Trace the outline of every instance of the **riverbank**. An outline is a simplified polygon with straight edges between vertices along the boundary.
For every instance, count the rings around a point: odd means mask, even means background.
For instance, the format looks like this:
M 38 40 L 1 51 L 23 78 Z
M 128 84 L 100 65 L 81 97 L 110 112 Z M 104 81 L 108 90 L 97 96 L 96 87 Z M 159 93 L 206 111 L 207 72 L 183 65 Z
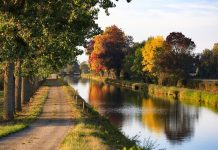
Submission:
M 157 85 L 153 84 L 139 83 L 128 81 L 122 80 L 108 79 L 104 77 L 104 78 L 97 76 L 98 77 L 94 76 L 88 74 L 86 75 L 81 75 L 81 77 L 98 81 L 103 81 L 103 82 L 131 89 L 140 91 L 145 93 L 149 95 L 149 96 L 163 98 L 168 98 L 183 101 L 187 102 L 192 104 L 203 105 L 207 107 L 214 109 L 212 110 L 217 110 L 218 108 L 218 93 L 214 92 L 209 92 L 201 90 L 190 89 L 186 88 L 180 88 L 171 86 L 171 87 Z
M 13 121 L 3 121 L 2 115 L 3 99 L 3 95 L 1 92 L 0 105 L 0 116 L 1 114 L 0 121 L 0 138 L 19 131 L 25 129 L 23 128 L 27 128 L 39 115 L 42 110 L 43 105 L 45 101 L 47 98 L 49 87 L 45 84 L 38 89 L 33 98 L 32 97 L 30 101 L 28 104 L 24 105 L 23 106 L 23 111 L 15 114 L 15 117 Z
M 120 131 L 109 122 L 109 120 L 102 116 L 96 111 L 79 96 L 78 97 L 74 96 L 76 95 L 76 91 L 69 86 L 64 86 L 63 89 L 68 97 L 65 97 L 71 101 L 72 109 L 72 114 L 75 121 L 74 127 L 71 130 L 62 143 L 60 147 L 61 150 L 76 149 L 92 150 L 93 149 L 97 150 L 118 149 L 131 149 L 129 148 L 136 149 L 150 149 L 148 148 L 140 148 L 136 145 L 136 141 L 133 139 L 129 139 L 123 135 Z

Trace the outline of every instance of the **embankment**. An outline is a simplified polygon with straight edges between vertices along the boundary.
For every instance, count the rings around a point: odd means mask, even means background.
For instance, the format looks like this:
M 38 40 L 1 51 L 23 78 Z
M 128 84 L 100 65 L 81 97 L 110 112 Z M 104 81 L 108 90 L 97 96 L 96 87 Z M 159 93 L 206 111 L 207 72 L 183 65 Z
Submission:
M 106 149 L 134 149 L 138 150 L 145 149 L 150 149 L 148 148 L 141 148 L 136 145 L 136 141 L 130 139 L 126 137 L 114 126 L 109 122 L 109 120 L 102 116 L 81 98 L 73 88 L 67 85 L 63 87 L 63 89 L 68 97 L 65 97 L 71 101 L 72 109 L 72 114 L 75 121 L 74 127 L 71 130 L 62 143 L 60 147 L 61 150 L 76 149 L 84 149 L 89 150 L 94 149 L 99 150 Z
M 140 91 L 145 93 L 149 95 L 149 96 L 156 97 L 167 98 L 174 99 L 182 101 L 185 101 L 194 104 L 205 105 L 203 106 L 209 107 L 216 110 L 218 109 L 218 93 L 216 92 L 210 92 L 202 90 L 198 90 L 185 88 L 181 88 L 170 86 L 162 86 L 153 84 L 139 83 L 129 81 L 121 80 L 110 79 L 93 76 L 87 75 L 82 75 L 82 78 L 86 78 L 93 79 L 97 81 L 103 81 L 110 84 L 116 85 L 127 88 Z

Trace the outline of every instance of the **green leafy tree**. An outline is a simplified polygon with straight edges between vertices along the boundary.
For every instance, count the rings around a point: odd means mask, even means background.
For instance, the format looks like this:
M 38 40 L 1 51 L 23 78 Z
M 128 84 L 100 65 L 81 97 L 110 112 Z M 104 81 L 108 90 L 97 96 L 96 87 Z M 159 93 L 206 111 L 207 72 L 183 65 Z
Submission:
M 206 49 L 200 54 L 199 65 L 199 70 L 198 77 L 203 78 L 213 79 L 217 79 L 218 77 L 218 44 L 216 43 L 215 43 L 212 50 Z
M 138 80 L 142 80 L 144 78 L 144 74 L 142 70 L 143 68 L 141 61 L 142 63 L 142 52 L 141 50 L 142 48 L 145 44 L 144 40 L 143 42 L 139 43 L 135 43 L 131 45 L 129 49 L 126 55 L 125 54 L 124 63 L 124 73 L 127 79 L 128 78 L 133 78 Z
M 1 40 L 0 57 L 1 61 L 4 65 L 5 77 L 4 96 L 5 94 L 4 103 L 4 119 L 13 119 L 14 108 L 13 104 L 14 100 L 13 92 L 14 86 L 14 64 L 18 61 L 23 62 L 40 57 L 40 64 L 36 70 L 40 71 L 44 70 L 41 67 L 45 66 L 53 71 L 58 70 L 71 61 L 71 59 L 80 53 L 77 47 L 83 44 L 84 40 L 91 37 L 100 31 L 100 30 L 95 22 L 101 7 L 108 13 L 108 9 L 116 6 L 111 0 L 98 1 L 100 0 L 92 1 L 73 0 L 62 1 L 64 0 L 56 1 L 39 1 L 12 0 L 8 1 L 0 1 L 0 42 Z M 27 70 L 30 68 L 21 67 Z M 39 76 L 41 73 L 37 73 Z
M 133 73 L 135 73 L 136 76 L 141 79 L 144 80 L 145 73 L 143 71 L 143 67 L 142 63 L 143 59 L 142 52 L 142 48 L 145 44 L 146 43 L 144 40 L 143 42 L 135 44 L 133 47 L 134 47 L 135 51 L 134 55 L 135 57 L 131 68 L 130 68 Z

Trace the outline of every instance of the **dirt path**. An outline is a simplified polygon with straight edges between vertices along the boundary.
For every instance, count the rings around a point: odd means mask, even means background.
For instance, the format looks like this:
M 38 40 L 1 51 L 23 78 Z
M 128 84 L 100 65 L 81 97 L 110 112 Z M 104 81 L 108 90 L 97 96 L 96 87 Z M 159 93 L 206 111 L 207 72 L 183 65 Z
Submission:
M 62 141 L 69 130 L 72 127 L 73 123 L 71 116 L 71 108 L 69 104 L 65 98 L 62 89 L 57 84 L 59 83 L 56 83 L 56 84 L 50 87 L 48 98 L 43 108 L 43 111 L 38 120 L 33 123 L 30 127 L 18 133 L 9 136 L 0 140 L 0 150 L 6 149 L 9 150 L 53 150 L 57 149 L 59 145 Z

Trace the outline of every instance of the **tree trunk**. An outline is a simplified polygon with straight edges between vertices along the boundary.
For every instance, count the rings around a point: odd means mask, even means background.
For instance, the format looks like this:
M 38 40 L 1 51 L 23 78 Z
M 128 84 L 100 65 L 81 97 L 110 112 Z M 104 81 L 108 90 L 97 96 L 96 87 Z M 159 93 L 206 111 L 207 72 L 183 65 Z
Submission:
M 14 92 L 13 94 L 14 90 L 14 63 L 12 62 L 8 62 L 6 65 L 5 69 L 4 78 L 4 103 L 3 118 L 6 120 L 13 120 L 14 118 L 14 104 L 13 106 L 14 100 Z
M 16 66 L 16 70 L 15 83 L 15 105 L 16 111 L 22 111 L 21 95 L 21 81 L 22 83 L 21 76 L 21 65 L 20 61 L 18 61 Z
M 12 102 L 13 108 L 13 112 L 15 115 L 15 79 L 14 74 L 13 75 L 13 80 L 11 89 L 12 91 L 12 99 L 13 101 Z M 13 69 L 13 73 L 14 73 L 14 68 Z
M 28 102 L 28 81 L 27 77 L 22 77 L 22 83 L 21 88 L 22 86 L 21 91 L 21 100 L 23 104 L 29 103 Z

